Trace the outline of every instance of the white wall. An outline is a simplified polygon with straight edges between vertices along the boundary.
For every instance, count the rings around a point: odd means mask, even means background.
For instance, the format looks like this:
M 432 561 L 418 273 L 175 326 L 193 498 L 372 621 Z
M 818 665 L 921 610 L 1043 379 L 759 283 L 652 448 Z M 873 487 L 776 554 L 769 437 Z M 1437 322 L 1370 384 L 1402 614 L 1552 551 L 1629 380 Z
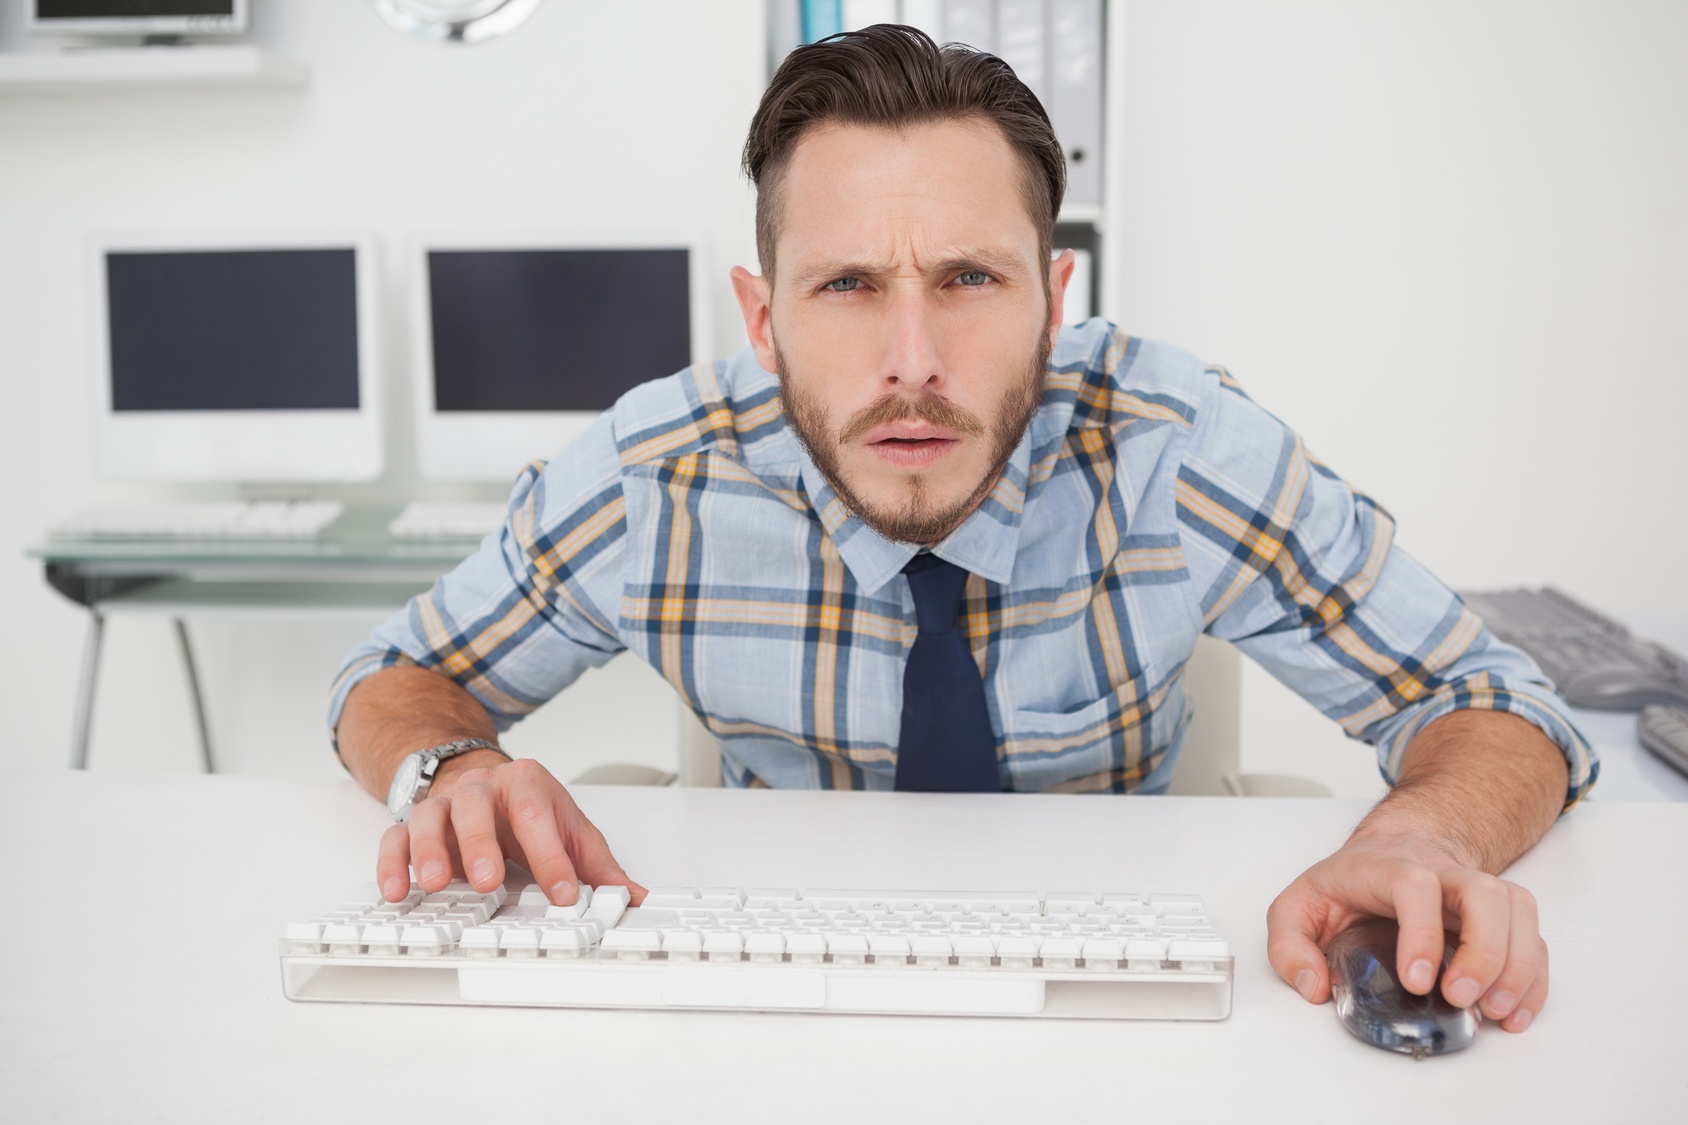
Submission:
M 1399 516 L 1402 542 L 1457 586 L 1553 581 L 1632 618 L 1653 604 L 1688 609 L 1688 535 L 1670 491 L 1684 479 L 1688 384 L 1674 336 L 1688 293 L 1688 4 L 1631 0 L 1237 0 L 1114 0 L 1120 111 L 1109 129 L 1115 152 L 1105 310 L 1135 332 L 1177 342 L 1229 367 L 1261 401 L 1300 428 L 1318 454 Z M 509 226 L 686 218 L 712 231 L 716 273 L 754 258 L 749 197 L 735 159 L 764 75 L 761 1 L 552 0 L 513 38 L 462 51 L 408 40 L 352 0 L 260 2 L 257 38 L 314 68 L 306 91 L 0 97 L 0 604 L 12 642 L 0 650 L 0 686 L 8 722 L 0 768 L 58 765 L 66 753 L 82 616 L 47 588 L 21 551 L 53 517 L 76 505 L 138 492 L 94 480 L 87 446 L 80 245 L 89 229 L 347 223 L 369 226 L 396 248 L 407 231 L 483 220 Z M 293 623 L 199 628 L 215 732 L 233 769 L 333 771 L 319 723 L 324 685 L 363 625 Z M 113 627 L 92 751 L 97 769 L 193 769 L 191 725 L 164 627 L 120 619 Z M 660 684 L 621 660 L 520 728 L 511 743 L 570 774 L 593 759 L 662 760 L 672 734 Z M 1245 681 L 1245 768 L 1308 773 L 1349 794 L 1376 789 L 1370 758 L 1262 676 Z M 338 491 L 351 499 L 400 499 L 410 492 L 401 261 L 385 261 L 391 467 L 381 484 Z M 724 282 L 713 303 L 718 350 L 734 348 L 742 335 Z M 19 4 L 0 8 L 0 45 L 18 40 Z
M 1111 7 L 1124 48 L 1121 107 L 1110 130 L 1110 235 L 1104 310 L 1137 333 L 1176 342 L 1228 367 L 1257 399 L 1300 430 L 1314 452 L 1396 514 L 1402 544 L 1457 588 L 1551 583 L 1641 624 L 1652 606 L 1688 609 L 1688 524 L 1680 494 L 1688 474 L 1688 150 L 1688 3 L 1636 0 L 1129 0 Z M 1343 793 L 1376 786 L 1369 757 L 1252 665 L 1244 683 L 1244 768 L 1321 774 Z

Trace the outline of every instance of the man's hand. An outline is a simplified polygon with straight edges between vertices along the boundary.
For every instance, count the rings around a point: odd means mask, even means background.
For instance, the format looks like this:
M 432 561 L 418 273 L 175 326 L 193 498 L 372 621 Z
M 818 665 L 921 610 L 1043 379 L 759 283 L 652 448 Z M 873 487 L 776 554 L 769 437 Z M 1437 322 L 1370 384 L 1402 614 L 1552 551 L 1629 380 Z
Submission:
M 433 893 L 445 887 L 457 871 L 482 893 L 504 880 L 506 856 L 530 871 L 555 905 L 574 903 L 579 883 L 627 885 L 637 903 L 647 892 L 618 865 L 599 831 L 583 814 L 563 786 L 543 766 L 532 760 L 499 761 L 489 753 L 467 755 L 444 762 L 426 798 L 414 805 L 407 823 L 392 825 L 381 838 L 376 880 L 389 902 L 403 898 L 410 884 L 407 866 L 414 866 L 422 889 Z
M 1458 947 L 1443 976 L 1441 991 L 1449 1002 L 1463 1009 L 1480 1000 L 1480 1010 L 1508 1031 L 1522 1032 L 1542 1009 L 1548 991 L 1548 953 L 1539 932 L 1535 900 L 1527 889 L 1461 863 L 1448 849 L 1431 841 L 1397 836 L 1379 838 L 1356 835 L 1342 849 L 1305 872 L 1276 899 L 1268 911 L 1268 955 L 1277 973 L 1312 1003 L 1324 1003 L 1331 991 L 1324 951 L 1337 934 L 1372 916 L 1398 919 L 1397 974 L 1406 989 L 1420 995 L 1430 991 L 1444 956 L 1444 930 L 1458 931 Z
M 1397 975 L 1406 989 L 1419 995 L 1429 993 L 1444 953 L 1444 931 L 1458 931 L 1458 947 L 1442 978 L 1442 994 L 1462 1009 L 1480 1001 L 1480 1010 L 1508 1031 L 1523 1032 L 1540 1013 L 1548 988 L 1548 955 L 1539 931 L 1535 899 L 1525 888 L 1496 877 L 1545 833 L 1561 810 L 1567 783 L 1567 764 L 1557 747 L 1529 722 L 1507 713 L 1467 710 L 1447 714 L 1424 727 L 1405 751 L 1398 785 L 1360 824 L 1342 848 L 1304 873 L 1275 900 L 1268 912 L 1268 956 L 1279 975 L 1312 1003 L 1324 1003 L 1331 991 L 1324 951 L 1337 934 L 1370 917 L 1395 918 L 1399 924 Z

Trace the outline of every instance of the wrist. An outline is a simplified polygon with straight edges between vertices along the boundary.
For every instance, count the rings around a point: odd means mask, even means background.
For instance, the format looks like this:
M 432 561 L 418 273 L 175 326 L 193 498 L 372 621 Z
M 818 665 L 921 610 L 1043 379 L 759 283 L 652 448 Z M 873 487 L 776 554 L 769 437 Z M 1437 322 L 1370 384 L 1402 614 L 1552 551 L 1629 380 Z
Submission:
M 430 795 L 437 795 L 450 788 L 452 779 L 466 771 L 479 768 L 491 768 L 508 763 L 514 759 L 506 753 L 496 749 L 478 749 L 441 761 L 437 766 L 430 788 Z
M 1486 868 L 1479 851 L 1432 809 L 1419 807 L 1422 803 L 1411 790 L 1397 789 L 1384 799 L 1352 832 L 1344 847 L 1378 848 L 1409 855 L 1423 862 L 1447 862 L 1462 867 L 1482 870 Z

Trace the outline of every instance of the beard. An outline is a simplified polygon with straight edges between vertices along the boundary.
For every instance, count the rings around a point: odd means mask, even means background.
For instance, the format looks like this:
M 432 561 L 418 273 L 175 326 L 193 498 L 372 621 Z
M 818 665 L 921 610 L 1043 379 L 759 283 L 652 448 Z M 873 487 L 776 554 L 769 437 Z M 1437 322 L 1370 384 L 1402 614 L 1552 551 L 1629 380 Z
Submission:
M 924 392 L 913 395 L 889 393 L 852 416 L 840 431 L 834 431 L 827 406 L 798 389 L 789 366 L 775 345 L 783 411 L 798 438 L 832 490 L 849 511 L 884 539 L 929 547 L 951 534 L 991 493 L 1040 406 L 1051 346 L 1047 331 L 1040 331 L 1020 378 L 1009 387 L 988 423 L 936 393 Z M 969 438 L 985 436 L 990 443 L 989 468 L 965 497 L 945 504 L 932 497 L 929 477 L 919 472 L 910 475 L 900 501 L 888 504 L 872 504 L 853 485 L 841 462 L 840 449 L 878 426 L 919 419 Z

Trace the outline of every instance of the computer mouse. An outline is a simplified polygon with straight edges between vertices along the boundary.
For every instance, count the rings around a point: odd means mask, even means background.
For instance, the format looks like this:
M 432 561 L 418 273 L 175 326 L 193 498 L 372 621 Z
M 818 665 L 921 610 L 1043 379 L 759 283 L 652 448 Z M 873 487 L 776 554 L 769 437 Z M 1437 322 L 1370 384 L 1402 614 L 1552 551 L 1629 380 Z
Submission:
M 1558 686 L 1566 700 L 1574 706 L 1605 710 L 1637 711 L 1649 705 L 1688 706 L 1688 687 L 1661 672 L 1655 673 L 1624 666 L 1594 665 L 1566 675 Z
M 1481 1019 L 1476 1007 L 1461 1009 L 1448 1002 L 1440 991 L 1440 979 L 1426 996 L 1411 993 L 1398 982 L 1396 967 L 1398 925 L 1393 919 L 1378 919 L 1355 926 L 1339 934 L 1327 949 L 1336 1013 L 1343 1026 L 1354 1036 L 1374 1046 L 1422 1058 L 1463 1049 L 1473 1040 Z M 1458 938 L 1450 936 L 1447 949 L 1454 949 Z

